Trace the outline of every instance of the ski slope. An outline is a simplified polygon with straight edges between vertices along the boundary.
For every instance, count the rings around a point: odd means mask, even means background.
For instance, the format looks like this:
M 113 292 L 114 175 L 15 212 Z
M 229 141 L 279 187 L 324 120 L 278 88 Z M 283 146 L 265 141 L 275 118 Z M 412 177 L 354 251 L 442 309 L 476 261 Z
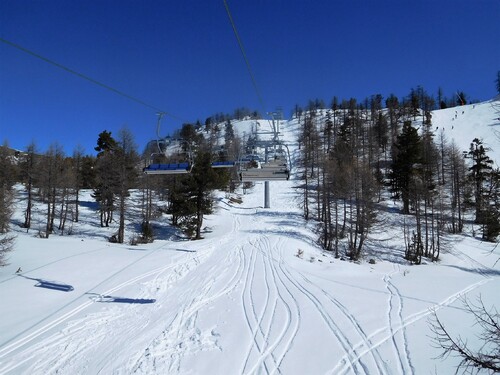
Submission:
M 434 311 L 453 334 L 459 333 L 473 344 L 475 339 L 473 321 L 463 310 L 460 298 L 465 295 L 472 301 L 480 294 L 486 306 L 499 305 L 500 251 L 495 244 L 484 243 L 470 236 L 449 236 L 441 262 L 410 266 L 404 261 L 401 230 L 389 224 L 400 219 L 385 213 L 386 226 L 377 228 L 367 243 L 367 258 L 376 258 L 376 264 L 343 262 L 321 251 L 312 232 L 314 224 L 303 221 L 294 180 L 270 183 L 271 208 L 263 209 L 263 183 L 258 183 L 245 194 L 240 193 L 243 202 L 239 204 L 221 192 L 217 197 L 216 212 L 205 219 L 204 240 L 187 241 L 166 230 L 156 232 L 159 238 L 152 244 L 136 246 L 110 244 L 104 239 L 115 230 L 100 228 L 90 192 L 83 197 L 80 223 L 74 226 L 72 236 L 52 236 L 48 240 L 37 238 L 36 227 L 28 233 L 13 225 L 17 233 L 16 246 L 9 259 L 10 265 L 0 269 L 0 374 L 435 374 L 454 373 L 458 358 L 436 359 L 441 351 L 432 345 L 429 323 Z M 295 151 L 297 123 L 291 120 L 282 127 L 284 138 Z M 14 221 L 21 222 L 23 205 L 20 201 Z

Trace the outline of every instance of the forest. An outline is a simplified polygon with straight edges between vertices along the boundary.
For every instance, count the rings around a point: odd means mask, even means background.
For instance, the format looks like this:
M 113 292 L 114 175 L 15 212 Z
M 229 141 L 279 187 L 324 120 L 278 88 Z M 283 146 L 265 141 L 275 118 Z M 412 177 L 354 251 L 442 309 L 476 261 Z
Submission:
M 299 151 L 294 161 L 294 176 L 301 194 L 301 206 L 306 220 L 316 223 L 318 244 L 337 258 L 359 259 L 363 258 L 365 242 L 373 228 L 383 226 L 377 215 L 381 210 L 388 210 L 387 201 L 401 202 L 400 211 L 404 216 L 401 230 L 404 241 L 406 261 L 418 265 L 424 257 L 434 262 L 439 259 L 443 234 L 448 233 L 461 233 L 467 221 L 485 241 L 495 241 L 500 232 L 500 171 L 494 167 L 482 140 L 471 136 L 469 149 L 463 151 L 432 124 L 432 110 L 468 104 L 466 94 L 458 91 L 454 100 L 445 99 L 440 89 L 436 99 L 419 86 L 403 97 L 375 95 L 360 102 L 353 98 L 347 100 L 334 97 L 328 107 L 323 100 L 311 100 L 305 108 L 295 107 L 291 118 L 301 124 L 297 140 Z M 9 234 L 17 184 L 22 184 L 24 221 L 20 225 L 28 231 L 32 226 L 32 208 L 35 202 L 44 205 L 46 216 L 44 229 L 37 228 L 39 237 L 46 238 L 53 234 L 70 235 L 73 223 L 78 223 L 79 196 L 82 189 L 92 189 L 102 227 L 118 222 L 118 230 L 108 240 L 119 243 L 125 242 L 125 223 L 131 190 L 140 191 L 141 207 L 140 233 L 132 236 L 132 243 L 153 242 L 155 235 L 151 221 L 153 217 L 164 217 L 164 226 L 177 226 L 188 238 L 200 239 L 204 216 L 213 210 L 212 191 L 217 189 L 231 191 L 240 184 L 235 170 L 217 170 L 209 167 L 214 160 L 236 160 L 252 150 L 248 149 L 252 135 L 243 140 L 232 128 L 236 120 L 259 118 L 258 112 L 239 107 L 232 115 L 218 114 L 192 124 L 185 124 L 173 137 L 182 139 L 181 148 L 175 155 L 158 154 L 158 141 L 153 141 L 140 153 L 132 133 L 126 128 L 120 130 L 115 138 L 107 129 L 96 135 L 95 155 L 85 155 L 81 149 L 76 149 L 71 156 L 65 155 L 62 145 L 55 143 L 42 153 L 33 143 L 22 151 L 11 150 L 6 141 L 0 149 L 0 250 L 3 259 L 14 243 L 14 237 Z M 160 163 L 190 159 L 194 166 L 190 174 L 179 176 L 148 176 L 141 172 L 151 161 L 151 155 Z M 244 182 L 246 189 L 253 183 Z

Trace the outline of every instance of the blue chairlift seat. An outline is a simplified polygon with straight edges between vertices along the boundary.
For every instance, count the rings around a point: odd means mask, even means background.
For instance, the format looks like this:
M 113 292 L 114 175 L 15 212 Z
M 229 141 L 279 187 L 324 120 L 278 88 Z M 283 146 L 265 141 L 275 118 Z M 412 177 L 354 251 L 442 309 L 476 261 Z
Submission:
M 178 163 L 160 164 L 151 164 L 142 170 L 146 174 L 185 174 L 191 172 L 191 164 L 186 162 L 182 163 Z
M 211 167 L 214 168 L 230 168 L 235 166 L 235 162 L 233 161 L 214 161 L 216 162 L 212 162 Z

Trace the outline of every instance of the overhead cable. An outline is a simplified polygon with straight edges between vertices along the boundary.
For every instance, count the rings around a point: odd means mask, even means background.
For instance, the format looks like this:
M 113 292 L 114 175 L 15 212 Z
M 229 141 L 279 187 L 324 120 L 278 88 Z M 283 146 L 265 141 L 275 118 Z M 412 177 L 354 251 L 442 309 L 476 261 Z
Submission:
M 242 42 L 231 14 L 227 1 L 223 0 L 227 14 L 229 18 L 231 24 L 236 38 L 240 49 L 244 59 L 248 71 L 250 76 L 259 101 L 264 112 L 263 114 L 267 113 L 266 112 L 264 102 L 261 94 L 255 79 L 248 59 Z
M 39 54 L 17 44 L 0 37 L 0 41 L 17 49 L 41 60 L 76 76 L 99 86 L 128 99 L 159 112 L 163 113 L 168 116 L 175 119 L 183 121 L 182 119 L 176 116 L 158 108 L 144 101 L 114 88 L 88 76 L 78 72 L 70 68 L 45 57 Z

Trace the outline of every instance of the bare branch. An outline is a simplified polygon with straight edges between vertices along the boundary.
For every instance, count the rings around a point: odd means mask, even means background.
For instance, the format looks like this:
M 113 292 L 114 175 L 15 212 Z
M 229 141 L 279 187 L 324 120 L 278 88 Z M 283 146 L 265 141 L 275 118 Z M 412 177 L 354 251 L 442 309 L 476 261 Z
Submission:
M 480 326 L 481 332 L 478 336 L 482 343 L 481 347 L 477 349 L 470 348 L 467 341 L 460 336 L 453 338 L 439 319 L 435 311 L 431 325 L 431 330 L 434 335 L 433 341 L 434 347 L 443 349 L 443 351 L 437 358 L 446 359 L 450 354 L 462 358 L 457 367 L 457 374 L 461 369 L 464 372 L 477 373 L 482 370 L 488 370 L 491 374 L 500 372 L 500 332 L 499 315 L 497 310 L 493 306 L 489 311 L 485 306 L 480 296 L 477 305 L 471 304 L 465 297 L 462 301 L 468 313 L 473 315 L 475 319 L 475 324 Z

